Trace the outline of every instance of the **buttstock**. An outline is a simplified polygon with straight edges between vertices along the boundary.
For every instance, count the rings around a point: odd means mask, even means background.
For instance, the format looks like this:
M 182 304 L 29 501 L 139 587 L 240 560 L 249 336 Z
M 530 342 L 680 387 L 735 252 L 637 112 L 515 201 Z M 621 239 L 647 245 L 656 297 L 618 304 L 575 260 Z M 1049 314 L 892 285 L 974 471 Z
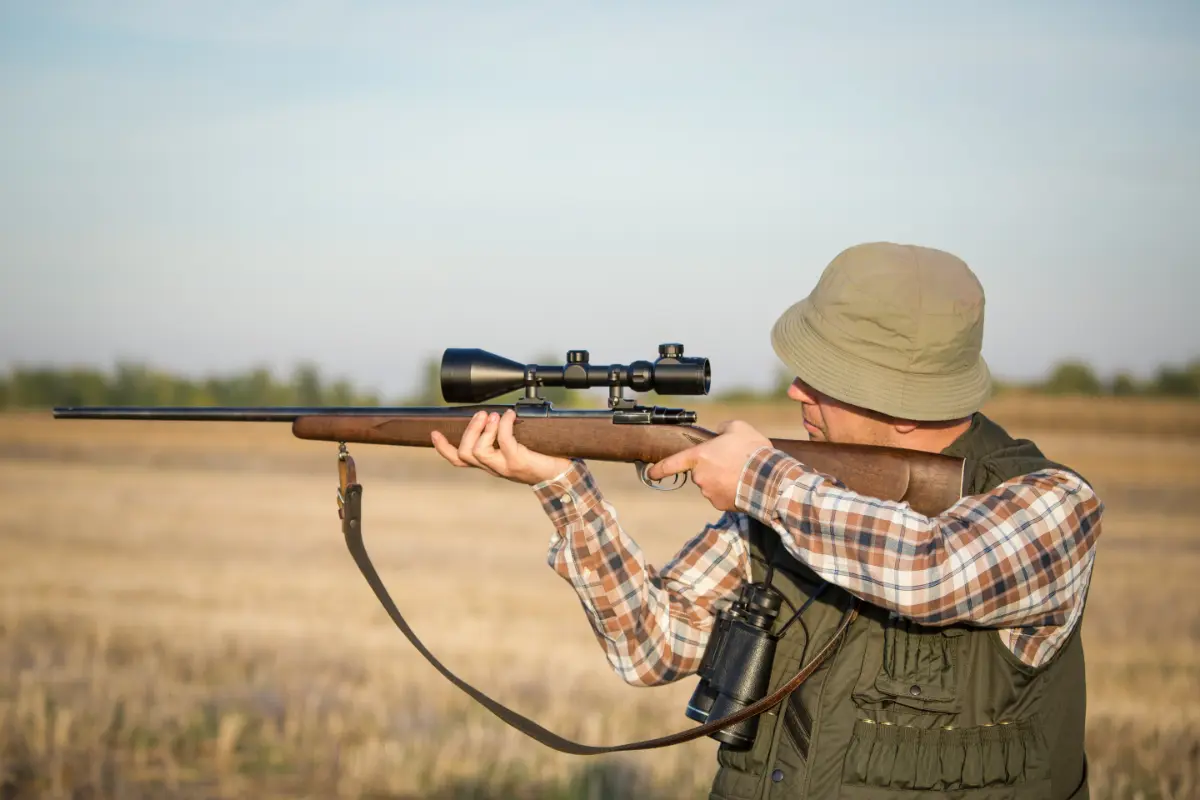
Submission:
M 927 516 L 937 516 L 956 503 L 962 496 L 965 463 L 963 459 L 940 454 L 892 447 L 773 439 L 772 445 L 815 470 L 836 478 L 854 492 L 884 500 L 906 502 L 917 512 Z

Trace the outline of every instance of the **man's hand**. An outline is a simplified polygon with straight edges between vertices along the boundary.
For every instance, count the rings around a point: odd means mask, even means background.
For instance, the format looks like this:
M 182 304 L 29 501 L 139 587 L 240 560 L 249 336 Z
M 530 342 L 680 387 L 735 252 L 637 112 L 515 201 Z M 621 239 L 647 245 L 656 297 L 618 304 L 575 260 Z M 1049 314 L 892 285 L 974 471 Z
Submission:
M 753 452 L 764 446 L 771 446 L 768 439 L 747 423 L 735 420 L 721 425 L 717 430 L 718 436 L 706 442 L 675 454 L 651 466 L 647 476 L 655 480 L 690 470 L 692 479 L 706 499 L 719 511 L 734 510 L 737 489 L 743 467 Z
M 559 475 L 570 467 L 570 461 L 532 451 L 516 441 L 513 430 L 516 414 L 511 408 L 502 415 L 480 411 L 473 416 L 456 449 L 441 432 L 433 431 L 431 438 L 435 450 L 456 467 L 473 467 L 481 469 L 495 476 L 531 486 Z

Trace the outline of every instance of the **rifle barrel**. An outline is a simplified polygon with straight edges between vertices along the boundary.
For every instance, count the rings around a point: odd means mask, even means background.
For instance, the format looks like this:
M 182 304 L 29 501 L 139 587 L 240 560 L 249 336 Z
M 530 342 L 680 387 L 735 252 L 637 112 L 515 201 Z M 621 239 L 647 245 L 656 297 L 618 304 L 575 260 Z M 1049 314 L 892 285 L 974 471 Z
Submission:
M 424 416 L 471 414 L 478 408 L 468 410 L 464 407 L 381 407 L 377 406 L 323 407 L 280 406 L 274 407 L 180 407 L 158 406 L 91 406 L 87 407 L 57 407 L 53 409 L 53 418 L 70 419 L 114 419 L 137 420 L 283 422 L 293 422 L 297 417 L 314 416 L 387 416 L 391 415 Z

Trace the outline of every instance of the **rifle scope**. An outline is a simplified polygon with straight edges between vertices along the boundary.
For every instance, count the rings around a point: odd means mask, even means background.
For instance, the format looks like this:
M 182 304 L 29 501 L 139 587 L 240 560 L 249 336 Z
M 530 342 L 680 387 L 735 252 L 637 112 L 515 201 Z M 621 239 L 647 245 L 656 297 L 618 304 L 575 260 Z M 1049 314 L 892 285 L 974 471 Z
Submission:
M 440 373 L 443 399 L 452 403 L 478 403 L 524 388 L 526 401 L 541 401 L 536 391 L 540 387 L 562 387 L 573 389 L 609 387 L 609 405 L 615 408 L 626 402 L 622 396 L 624 387 L 640 392 L 653 391 L 663 395 L 703 395 L 709 392 L 711 376 L 709 361 L 705 358 L 684 358 L 682 343 L 668 343 L 659 346 L 659 358 L 653 362 L 643 360 L 624 365 L 592 365 L 587 350 L 571 350 L 567 352 L 565 366 L 522 364 L 477 348 L 449 348 L 444 351 Z

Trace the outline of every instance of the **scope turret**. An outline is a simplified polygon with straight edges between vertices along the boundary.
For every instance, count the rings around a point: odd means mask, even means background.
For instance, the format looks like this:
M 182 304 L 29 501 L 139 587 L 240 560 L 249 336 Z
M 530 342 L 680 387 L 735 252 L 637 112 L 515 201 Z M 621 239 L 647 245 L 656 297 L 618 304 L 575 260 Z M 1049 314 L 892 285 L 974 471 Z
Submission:
M 540 387 L 562 387 L 572 389 L 609 387 L 609 405 L 614 408 L 626 402 L 622 394 L 624 387 L 639 392 L 654 391 L 663 395 L 703 395 L 708 393 L 711 381 L 711 370 L 707 358 L 683 357 L 683 344 L 671 343 L 659 346 L 659 358 L 653 362 L 642 360 L 628 364 L 592 365 L 587 350 L 569 350 L 564 365 L 523 364 L 477 348 L 449 348 L 444 351 L 440 373 L 443 399 L 452 403 L 479 403 L 519 389 L 525 389 L 525 401 L 542 401 L 537 392 Z

